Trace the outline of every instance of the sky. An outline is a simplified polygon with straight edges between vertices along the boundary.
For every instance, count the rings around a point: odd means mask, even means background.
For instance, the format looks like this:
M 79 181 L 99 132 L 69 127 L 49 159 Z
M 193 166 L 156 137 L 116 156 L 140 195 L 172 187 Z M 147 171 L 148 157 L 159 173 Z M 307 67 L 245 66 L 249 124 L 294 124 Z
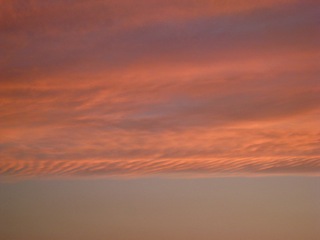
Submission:
M 191 239 L 257 240 L 302 239 L 319 240 L 320 211 L 319 207 L 320 143 L 320 5 L 318 0 L 67 0 L 0 0 L 0 226 L 6 226 L 0 233 L 7 240 L 56 240 L 64 239 L 123 240 L 166 239 L 170 240 Z
M 196 239 L 207 240 L 277 240 L 282 239 L 299 240 L 303 239 L 318 240 L 320 235 L 320 207 L 319 203 L 320 195 L 320 179 L 313 177 L 291 177 L 230 178 L 172 179 L 156 178 L 125 180 L 108 180 L 104 179 L 86 180 L 82 179 L 64 180 L 37 180 L 21 181 L 13 183 L 0 184 L 0 231 L 2 239 L 11 240 L 57 240 L 61 239 L 76 240 L 110 240 L 192 240 Z

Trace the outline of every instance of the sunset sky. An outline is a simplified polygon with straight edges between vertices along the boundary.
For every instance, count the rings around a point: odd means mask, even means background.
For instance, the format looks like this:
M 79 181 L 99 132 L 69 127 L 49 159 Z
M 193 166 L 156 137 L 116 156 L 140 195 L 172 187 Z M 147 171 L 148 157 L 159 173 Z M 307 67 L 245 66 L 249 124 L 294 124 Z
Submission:
M 198 216 L 201 221 L 217 221 L 222 217 L 222 225 L 227 223 L 226 209 L 219 207 L 225 196 L 226 208 L 237 209 L 231 224 L 239 223 L 237 234 L 227 234 L 229 226 L 225 225 L 215 239 L 260 240 L 317 240 L 320 233 L 316 226 L 320 221 L 320 192 L 316 186 L 320 183 L 320 1 L 314 0 L 0 0 L 0 211 L 0 223 L 5 226 L 5 240 L 109 239 L 120 240 L 196 239 L 200 232 L 210 232 L 208 222 L 188 234 L 170 235 L 175 227 L 168 227 L 162 236 L 158 227 L 170 218 L 166 211 L 177 213 L 178 231 L 191 224 Z M 50 226 L 58 223 L 68 211 L 70 203 L 80 201 L 82 192 L 98 198 L 86 198 L 72 209 L 81 209 L 79 216 L 91 217 L 100 210 L 97 206 L 88 214 L 89 205 L 96 205 L 106 209 L 118 209 L 122 205 L 137 203 L 146 219 L 152 219 L 152 206 L 167 205 L 163 215 L 155 214 L 155 222 L 137 220 L 136 224 L 150 224 L 149 232 L 135 232 L 138 228 L 128 228 L 137 218 L 121 218 L 123 212 L 115 210 L 111 213 L 118 219 L 108 236 L 101 224 L 93 239 L 88 231 L 83 235 L 71 235 L 72 229 L 83 228 L 88 222 L 74 222 L 61 235 L 50 232 Z M 45 222 L 43 227 L 34 209 L 38 206 L 53 214 L 58 208 L 62 215 L 54 218 L 57 222 Z M 158 188 L 168 195 L 176 194 L 171 201 L 158 196 L 152 188 Z M 240 229 L 250 229 L 261 216 L 266 219 L 257 223 L 256 233 L 246 234 Z M 184 209 L 201 210 L 190 215 L 195 219 L 187 223 Z M 240 223 L 245 214 L 240 208 L 247 209 L 251 220 Z M 25 224 L 34 218 L 38 219 L 31 226 L 22 229 L 18 223 Z M 258 209 L 269 199 L 270 203 L 260 215 Z M 189 183 L 199 198 L 198 202 L 188 190 Z M 45 205 L 55 199 L 57 203 L 56 209 Z M 128 229 L 128 235 L 120 235 L 118 228 Z M 217 214 L 210 207 L 210 202 L 218 198 L 214 204 Z M 38 224 L 42 229 L 40 233 L 32 229 Z M 252 208 L 242 203 L 253 200 Z M 213 239 L 211 234 L 198 240 Z M 41 199 L 42 193 L 54 194 Z M 101 213 L 100 220 L 105 222 L 106 216 Z M 76 219 L 78 215 L 71 215 L 69 219 Z M 275 224 L 285 224 L 278 229 Z M 184 195 L 188 201 L 183 204 Z M 297 213 L 294 206 L 300 209 Z
M 273 0 L 263 1 L 248 0 L 214 1 L 112 0 L 78 1 L 2 0 L 0 11 L 1 56 L 0 61 L 1 82 L 0 91 L 1 110 L 0 139 L 1 158 L 0 169 L 2 176 L 97 176 L 166 174 L 199 175 L 257 175 L 280 174 L 318 175 L 320 170 L 319 125 L 320 86 L 319 82 L 320 42 L 319 19 L 320 10 L 318 1 Z

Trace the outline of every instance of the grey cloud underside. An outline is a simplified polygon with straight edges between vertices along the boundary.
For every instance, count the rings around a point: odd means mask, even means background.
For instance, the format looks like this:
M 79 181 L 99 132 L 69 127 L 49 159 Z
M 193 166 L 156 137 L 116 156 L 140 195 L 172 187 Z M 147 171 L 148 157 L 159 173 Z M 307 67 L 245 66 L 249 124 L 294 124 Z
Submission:
M 24 32 L 25 27 L 19 30 L 5 31 L 5 27 L 0 33 L 2 37 L 2 55 L 1 74 L 10 81 L 28 77 L 33 78 L 39 74 L 53 74 L 63 71 L 75 71 L 80 67 L 89 71 L 95 71 L 102 67 L 106 69 L 116 69 L 138 64 L 166 62 L 198 63 L 209 61 L 213 64 L 224 60 L 249 58 L 258 52 L 265 55 L 284 53 L 289 50 L 310 50 L 317 46 L 319 39 L 318 24 L 315 20 L 320 10 L 312 5 L 303 4 L 289 8 L 260 11 L 252 13 L 245 13 L 234 16 L 224 16 L 212 18 L 197 19 L 179 23 L 172 22 L 156 23 L 114 33 L 104 25 L 100 25 L 87 33 L 64 30 L 63 26 L 70 24 L 75 25 L 80 16 L 73 20 L 72 15 L 63 20 L 64 24 L 56 24 L 58 31 L 48 36 L 52 22 L 43 15 L 41 21 L 44 29 L 31 28 L 29 32 Z M 249 47 L 250 51 L 243 52 Z

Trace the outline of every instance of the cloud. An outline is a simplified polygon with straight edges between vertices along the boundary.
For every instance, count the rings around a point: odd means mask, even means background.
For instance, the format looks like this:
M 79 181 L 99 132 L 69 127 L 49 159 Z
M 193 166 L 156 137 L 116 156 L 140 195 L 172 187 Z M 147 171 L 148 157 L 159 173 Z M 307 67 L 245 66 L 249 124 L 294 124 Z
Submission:
M 210 159 L 196 159 L 191 161 L 185 160 L 154 160 L 150 159 L 146 160 L 131 160 L 123 161 L 119 160 L 113 161 L 24 161 L 8 162 L 4 161 L 0 163 L 0 172 L 3 176 L 28 177 L 40 176 L 45 177 L 80 177 L 131 176 L 142 176 L 160 174 L 168 174 L 173 176 L 179 174 L 182 176 L 199 175 L 206 176 L 239 176 L 262 175 L 269 174 L 273 175 L 282 174 L 313 174 L 318 176 L 320 168 L 318 157 L 310 158 L 301 157 L 287 158 L 280 158 L 269 160 L 264 157 L 262 158 Z
M 216 1 L 132 1 L 111 1 L 2 1 L 0 32 L 1 40 L 0 79 L 0 172 L 4 175 L 30 176 L 61 175 L 140 175 L 156 173 L 243 174 L 313 174 L 319 172 L 319 87 L 319 35 L 317 18 L 319 12 L 314 1 L 240 1 Z

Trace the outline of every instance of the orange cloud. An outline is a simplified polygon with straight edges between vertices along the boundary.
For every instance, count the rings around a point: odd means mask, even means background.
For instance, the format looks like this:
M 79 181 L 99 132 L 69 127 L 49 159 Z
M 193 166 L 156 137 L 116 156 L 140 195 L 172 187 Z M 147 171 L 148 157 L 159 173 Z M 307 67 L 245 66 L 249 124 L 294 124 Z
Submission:
M 93 177 L 120 176 L 131 177 L 161 174 L 176 176 L 239 176 L 262 175 L 268 174 L 275 175 L 296 175 L 305 174 L 318 176 L 320 168 L 319 156 L 311 157 L 287 157 L 274 159 L 265 157 L 259 158 L 232 158 L 198 159 L 188 160 L 184 159 L 164 160 L 143 159 L 141 160 L 125 160 L 101 161 L 93 160 L 77 161 L 73 160 L 69 161 L 17 161 L 13 162 L 5 161 L 0 162 L 0 174 L 18 177 L 32 177 L 36 176 L 47 177 Z
M 320 161 L 319 136 L 319 50 L 318 11 L 313 1 L 247 1 L 213 2 L 203 1 L 126 1 L 71 1 L 67 4 L 63 0 L 52 3 L 45 1 L 2 1 L 0 32 L 2 39 L 0 62 L 0 174 L 6 176 L 40 176 L 135 175 L 176 173 L 195 174 L 244 174 L 318 174 Z

